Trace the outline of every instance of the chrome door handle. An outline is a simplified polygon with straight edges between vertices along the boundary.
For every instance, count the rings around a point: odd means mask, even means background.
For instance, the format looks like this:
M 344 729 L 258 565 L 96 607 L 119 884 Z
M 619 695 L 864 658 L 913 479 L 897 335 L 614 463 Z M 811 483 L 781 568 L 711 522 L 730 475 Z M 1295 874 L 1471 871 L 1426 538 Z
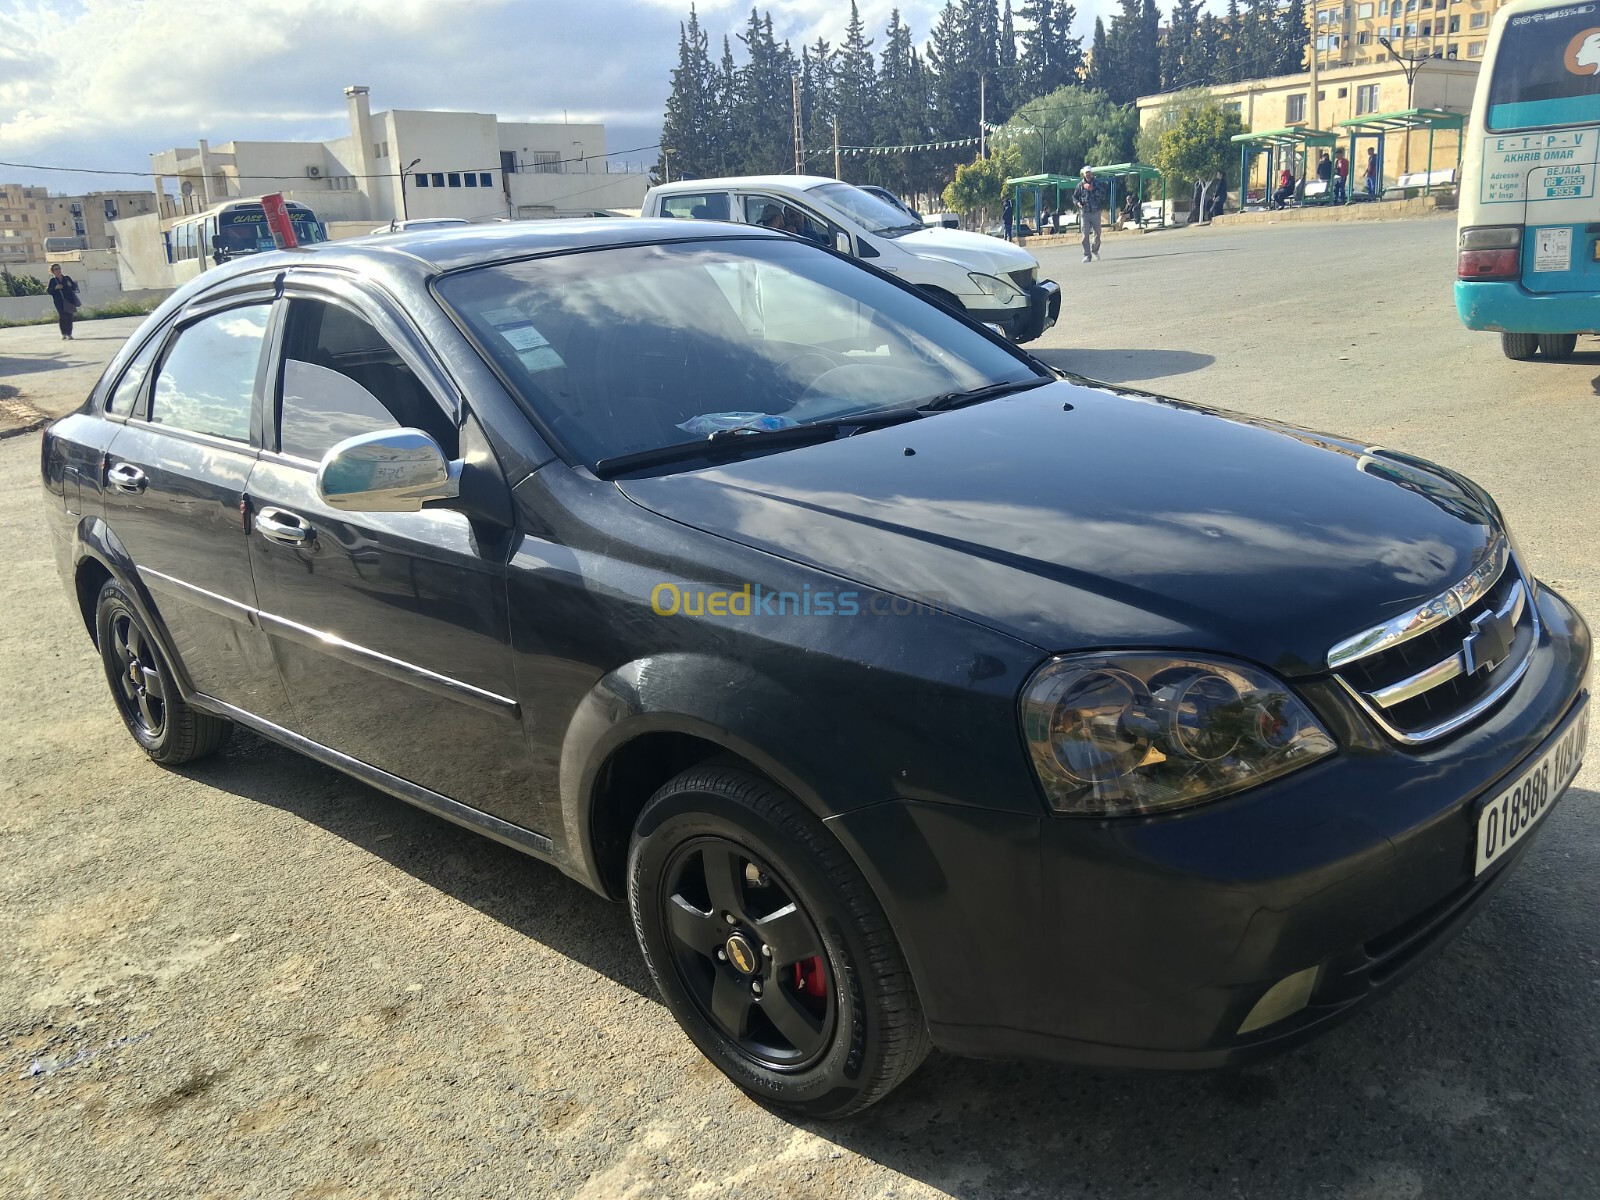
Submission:
M 314 533 L 309 523 L 296 514 L 274 507 L 263 507 L 256 514 L 254 523 L 257 530 L 267 539 L 288 546 L 303 546 L 313 539 Z
M 147 479 L 143 471 L 129 463 L 118 463 L 106 469 L 106 481 L 109 486 L 123 492 L 136 494 L 143 491 L 147 485 Z

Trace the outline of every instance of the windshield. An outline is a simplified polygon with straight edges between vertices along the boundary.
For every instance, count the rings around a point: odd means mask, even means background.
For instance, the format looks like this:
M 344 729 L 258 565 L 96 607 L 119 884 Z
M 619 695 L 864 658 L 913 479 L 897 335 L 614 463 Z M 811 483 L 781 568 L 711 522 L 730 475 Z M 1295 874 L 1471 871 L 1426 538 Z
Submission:
M 221 215 L 216 236 L 223 250 L 231 256 L 270 251 L 275 248 L 274 240 L 263 215 L 258 213 L 233 213 Z M 315 218 L 291 215 L 291 224 L 299 244 L 306 245 L 325 241 L 326 237 L 319 222 Z
M 909 219 L 908 214 L 876 196 L 845 183 L 827 183 L 808 189 L 809 194 L 824 199 L 847 214 L 869 232 L 879 234 L 901 233 L 923 228 L 920 224 Z
M 741 238 L 607 249 L 483 267 L 443 278 L 437 289 L 546 429 L 584 464 L 707 439 L 728 430 L 773 430 L 910 408 L 941 395 L 1048 376 L 927 300 L 808 244 L 789 239 Z
M 1508 19 L 1503 29 L 1490 84 L 1487 119 L 1490 130 L 1507 130 L 1600 121 L 1600 4 L 1587 3 L 1560 8 L 1531 12 Z

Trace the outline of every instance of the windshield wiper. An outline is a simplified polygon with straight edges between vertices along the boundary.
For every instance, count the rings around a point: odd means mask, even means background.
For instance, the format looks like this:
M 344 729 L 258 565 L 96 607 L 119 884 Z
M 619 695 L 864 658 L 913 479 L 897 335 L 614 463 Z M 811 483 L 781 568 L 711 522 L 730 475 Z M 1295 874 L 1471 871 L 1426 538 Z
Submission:
M 1027 379 L 992 384 L 968 390 L 947 392 L 933 397 L 918 405 L 918 411 L 925 412 L 944 411 L 1047 385 L 1056 381 L 1047 377 L 1031 377 Z
M 602 459 L 592 468 L 598 477 L 608 479 L 632 470 L 701 459 L 714 460 L 734 458 L 747 451 L 778 450 L 829 441 L 861 431 L 917 419 L 925 414 L 917 408 L 899 407 L 866 413 L 849 415 L 777 429 L 752 430 L 735 428 L 716 431 L 705 438 Z

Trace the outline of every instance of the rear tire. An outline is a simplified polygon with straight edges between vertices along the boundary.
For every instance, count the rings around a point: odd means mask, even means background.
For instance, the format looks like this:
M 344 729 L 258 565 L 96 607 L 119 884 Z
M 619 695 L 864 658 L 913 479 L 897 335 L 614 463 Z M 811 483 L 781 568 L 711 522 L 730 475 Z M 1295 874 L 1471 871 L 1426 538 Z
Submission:
M 640 814 L 629 855 L 628 893 L 635 929 L 648 966 L 671 1012 L 704 1055 L 757 1101 L 812 1119 L 840 1118 L 862 1110 L 889 1093 L 914 1071 L 929 1051 L 928 1031 L 908 968 L 877 899 L 845 851 L 816 818 L 786 792 L 747 769 L 713 763 L 688 770 L 660 789 Z
M 182 700 L 170 668 L 128 594 L 119 582 L 111 578 L 101 587 L 96 606 L 97 643 L 113 698 L 130 734 L 153 760 L 164 765 L 178 765 L 213 754 L 228 740 L 234 726 L 229 721 L 196 711 Z
M 1575 352 L 1577 341 L 1577 334 L 1546 334 L 1537 336 L 1539 354 L 1545 358 L 1556 360 L 1569 358 Z
M 1523 333 L 1502 333 L 1501 338 L 1503 354 L 1510 359 L 1520 361 L 1530 360 L 1534 357 L 1539 347 L 1539 335 Z

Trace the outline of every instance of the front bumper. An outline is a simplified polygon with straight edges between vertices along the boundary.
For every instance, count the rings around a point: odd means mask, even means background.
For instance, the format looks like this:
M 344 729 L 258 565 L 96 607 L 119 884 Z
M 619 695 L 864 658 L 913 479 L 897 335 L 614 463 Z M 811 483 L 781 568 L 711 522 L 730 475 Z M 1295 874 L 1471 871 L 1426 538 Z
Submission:
M 1600 296 L 1593 293 L 1532 292 L 1513 281 L 1459 281 L 1455 282 L 1455 300 L 1459 318 L 1468 329 L 1516 333 L 1550 334 L 1567 333 L 1600 333 Z
M 1060 316 L 1061 304 L 1061 290 L 1054 281 L 1046 280 L 1034 283 L 1027 290 L 1027 306 L 1008 309 L 967 307 L 967 315 L 978 321 L 999 326 L 1013 342 L 1022 343 L 1035 340 L 1056 323 Z
M 1302 1041 L 1374 1000 L 1459 930 L 1500 882 L 1533 837 L 1483 876 L 1474 879 L 1475 809 L 1560 732 L 1581 697 L 1591 655 L 1588 630 L 1564 600 L 1541 588 L 1542 640 L 1525 677 L 1499 709 L 1439 746 L 1407 751 L 1370 735 L 1366 743 L 1262 788 L 1168 817 L 1101 822 L 1030 816 L 972 806 L 896 800 L 830 819 L 882 899 L 915 975 L 934 1042 L 948 1051 L 982 1057 L 1040 1057 L 1094 1066 L 1193 1069 L 1234 1065 Z M 1274 983 L 1313 966 L 1320 969 L 1307 1008 L 1249 1034 L 1237 1030 Z M 1339 702 L 1332 687 L 1309 699 L 1320 709 Z

